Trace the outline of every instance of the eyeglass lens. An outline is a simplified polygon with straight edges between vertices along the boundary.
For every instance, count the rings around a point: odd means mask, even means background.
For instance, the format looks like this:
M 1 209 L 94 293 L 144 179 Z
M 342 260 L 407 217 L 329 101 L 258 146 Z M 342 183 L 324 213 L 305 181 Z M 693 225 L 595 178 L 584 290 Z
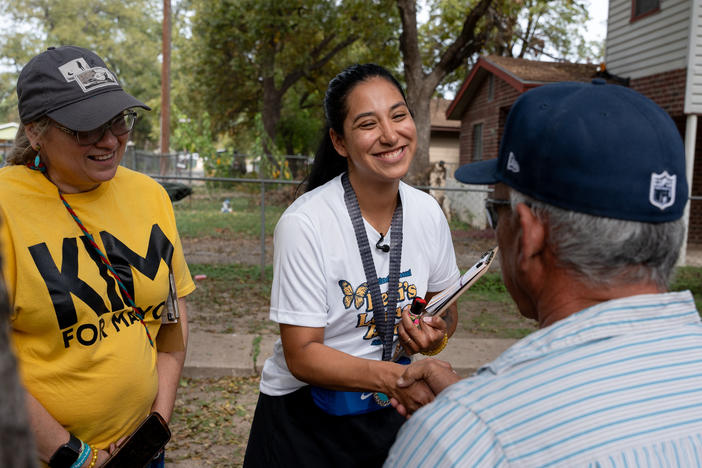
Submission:
M 131 111 L 118 115 L 107 123 L 95 129 L 84 131 L 80 131 L 76 132 L 78 143 L 81 145 L 90 145 L 96 143 L 102 139 L 108 127 L 115 136 L 121 136 L 127 133 L 132 129 L 136 119 L 136 113 Z
M 486 215 L 488 223 L 492 230 L 496 230 L 498 223 L 498 211 L 497 207 L 501 205 L 504 206 L 509 206 L 511 201 L 505 200 L 491 199 L 489 198 L 485 200 Z

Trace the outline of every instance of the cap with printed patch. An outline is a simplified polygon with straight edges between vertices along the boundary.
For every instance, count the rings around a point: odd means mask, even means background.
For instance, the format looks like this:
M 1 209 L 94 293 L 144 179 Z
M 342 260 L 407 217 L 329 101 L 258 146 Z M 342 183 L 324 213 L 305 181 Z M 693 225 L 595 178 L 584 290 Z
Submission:
M 95 129 L 126 109 L 134 107 L 139 107 L 150 110 L 148 106 L 125 92 L 115 76 L 98 55 L 86 49 L 74 46 L 49 47 L 45 52 L 34 57 L 22 69 L 17 82 L 18 105 L 21 122 L 25 124 L 32 122 L 46 115 L 67 128 L 80 131 Z
M 588 83 L 563 82 L 545 85 L 526 92 L 515 101 L 508 115 L 497 158 L 461 166 L 455 173 L 455 179 L 468 184 L 492 184 L 501 182 L 530 197 L 564 209 L 604 217 L 652 223 L 672 221 L 681 217 L 688 199 L 684 146 L 679 131 L 670 116 L 650 99 L 626 87 L 607 84 L 601 79 Z

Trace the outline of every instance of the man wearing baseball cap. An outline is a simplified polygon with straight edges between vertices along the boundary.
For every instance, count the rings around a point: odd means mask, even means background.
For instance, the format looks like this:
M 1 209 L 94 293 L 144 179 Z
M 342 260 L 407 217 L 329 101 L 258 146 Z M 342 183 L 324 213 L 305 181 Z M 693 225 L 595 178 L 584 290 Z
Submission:
M 495 185 L 486 207 L 490 224 L 496 230 L 503 280 L 522 315 L 538 320 L 540 330 L 527 336 L 469 378 L 460 381 L 447 363 L 429 359 L 411 365 L 403 377 L 404 385 L 423 378 L 439 396 L 412 416 L 401 430 L 385 466 L 700 466 L 702 459 L 702 328 L 691 292 L 667 293 L 667 286 L 677 261 L 685 229 L 682 217 L 688 195 L 683 144 L 675 124 L 657 104 L 630 89 L 597 81 L 590 83 L 557 83 L 533 89 L 516 100 L 507 118 L 498 158 L 459 167 L 454 176 L 463 183 Z
M 137 115 L 134 108 L 150 108 L 124 91 L 116 75 L 96 53 L 76 46 L 52 47 L 31 59 L 21 70 L 17 83 L 18 105 L 21 124 L 6 166 L 0 169 L 0 245 L 5 263 L 1 266 L 12 308 L 10 333 L 25 389 L 30 424 L 35 438 L 38 459 L 52 468 L 92 468 L 102 466 L 119 441 L 133 433 L 152 411 L 169 421 L 184 360 L 187 326 L 184 296 L 194 289 L 179 239 L 171 202 L 163 187 L 150 177 L 119 166 Z M 163 467 L 164 456 L 158 447 L 132 466 Z M 177 303 L 181 318 L 177 328 L 161 326 L 162 319 Z M 176 330 L 177 343 L 166 349 L 163 330 Z

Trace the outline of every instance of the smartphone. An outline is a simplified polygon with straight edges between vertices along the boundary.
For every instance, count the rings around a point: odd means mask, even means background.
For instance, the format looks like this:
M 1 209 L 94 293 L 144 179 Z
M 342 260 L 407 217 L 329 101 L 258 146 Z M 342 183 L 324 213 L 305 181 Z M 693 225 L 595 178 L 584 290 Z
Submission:
M 171 437 L 171 433 L 167 424 L 160 414 L 156 412 L 152 412 L 110 457 L 103 465 L 103 467 L 112 468 L 142 468 L 148 465 L 163 449 Z

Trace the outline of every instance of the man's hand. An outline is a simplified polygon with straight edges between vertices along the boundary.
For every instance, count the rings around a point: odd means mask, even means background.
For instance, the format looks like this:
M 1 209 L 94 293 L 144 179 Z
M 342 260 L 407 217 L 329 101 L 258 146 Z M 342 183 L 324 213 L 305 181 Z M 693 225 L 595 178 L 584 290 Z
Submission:
M 395 408 L 402 407 L 405 413 L 400 412 L 403 416 L 407 413 L 411 414 L 423 406 L 433 401 L 435 395 L 426 383 L 422 381 L 417 381 L 401 386 L 397 385 L 391 394 L 391 402 Z
M 451 367 L 450 363 L 434 359 L 424 359 L 409 365 L 397 382 L 397 388 L 403 388 L 412 387 L 420 383 L 426 384 L 434 395 L 437 395 L 447 387 L 459 381 L 459 377 Z M 393 397 L 390 402 L 400 414 L 408 418 L 419 407 L 407 406 L 403 402 Z

